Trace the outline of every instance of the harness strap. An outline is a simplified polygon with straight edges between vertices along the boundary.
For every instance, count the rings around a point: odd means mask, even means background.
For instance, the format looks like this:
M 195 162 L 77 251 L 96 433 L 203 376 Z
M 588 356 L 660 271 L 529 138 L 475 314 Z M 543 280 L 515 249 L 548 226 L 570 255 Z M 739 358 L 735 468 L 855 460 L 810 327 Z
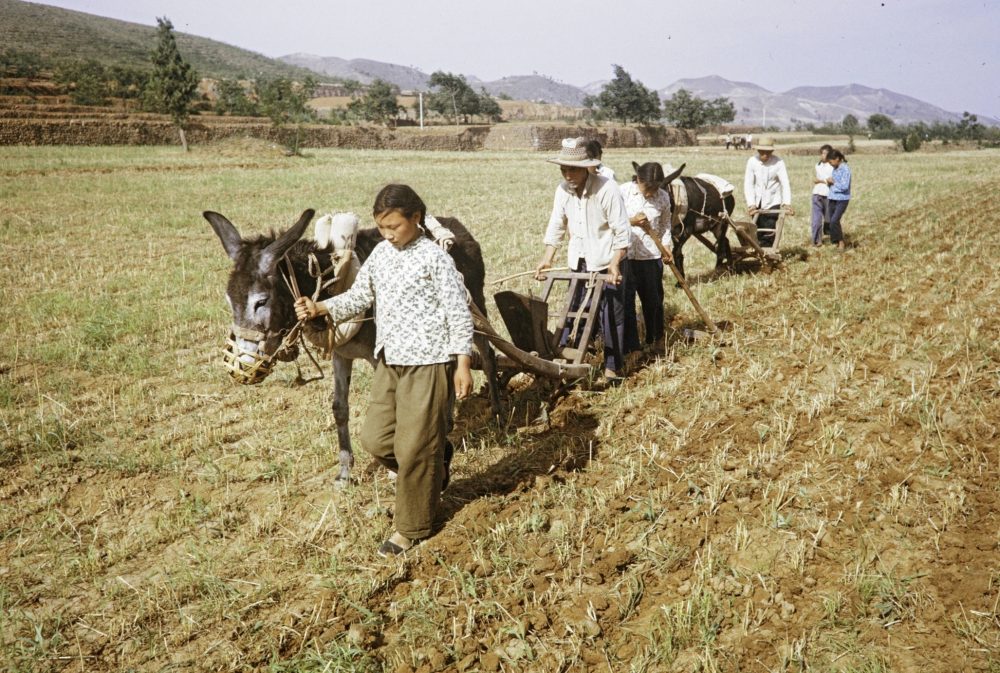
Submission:
M 693 212 L 719 224 L 732 224 L 731 218 L 724 208 L 717 216 L 710 215 L 701 210 L 694 208 L 688 202 L 686 211 Z M 703 203 L 707 203 L 707 191 L 701 183 L 701 179 L 696 179 L 696 183 L 703 195 Z M 706 183 L 718 192 L 720 196 L 720 200 L 724 200 L 718 189 L 710 183 Z M 675 242 L 677 238 L 672 236 Z

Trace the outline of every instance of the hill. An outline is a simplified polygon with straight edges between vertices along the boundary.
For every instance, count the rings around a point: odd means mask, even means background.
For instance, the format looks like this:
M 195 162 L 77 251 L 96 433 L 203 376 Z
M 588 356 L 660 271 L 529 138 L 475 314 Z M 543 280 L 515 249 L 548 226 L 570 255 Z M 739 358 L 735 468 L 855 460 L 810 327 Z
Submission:
M 766 89 L 753 83 L 745 82 L 731 81 L 716 75 L 699 78 L 680 79 L 659 91 L 662 98 L 668 98 L 679 89 L 683 88 L 705 98 L 744 96 L 765 95 L 771 93 Z
M 504 94 L 515 100 L 519 100 L 554 103 L 572 106 L 581 106 L 586 94 L 581 88 L 558 82 L 548 77 L 537 75 L 527 75 L 525 76 L 511 76 L 490 82 L 482 83 L 486 90 L 494 95 Z
M 752 83 L 731 81 L 717 75 L 700 78 L 679 80 L 659 91 L 661 97 L 667 98 L 682 87 L 699 97 L 712 98 L 723 96 L 733 101 L 737 114 L 735 122 L 739 124 L 793 127 L 797 122 L 819 124 L 841 121 L 846 114 L 852 114 L 863 122 L 870 116 L 877 113 L 885 114 L 898 123 L 947 121 L 959 121 L 961 115 L 906 95 L 882 88 L 873 88 L 857 84 L 837 86 L 801 86 L 782 92 L 774 92 Z M 981 118 L 984 123 L 997 124 L 997 119 Z
M 333 78 L 355 80 L 367 84 L 377 78 L 395 84 L 403 91 L 428 90 L 430 75 L 414 67 L 387 63 L 366 59 L 347 59 L 302 53 L 297 53 L 279 57 L 282 62 L 306 68 Z M 509 76 L 493 81 L 484 81 L 473 75 L 465 74 L 466 81 L 475 89 L 484 88 L 493 96 L 504 95 L 515 100 L 550 103 L 567 106 L 580 106 L 587 93 L 581 88 L 566 84 L 538 74 L 514 76 Z
M 0 0 L 0 43 L 4 48 L 38 55 L 47 64 L 70 60 L 94 60 L 108 66 L 146 67 L 155 44 L 156 28 L 80 12 L 15 0 Z M 317 74 L 303 68 L 269 58 L 260 54 L 209 39 L 176 32 L 177 44 L 183 56 L 202 77 L 227 78 L 241 78 L 259 76 L 300 78 Z
M 377 78 L 395 84 L 403 91 L 428 89 L 429 75 L 415 68 L 365 59 L 346 59 L 335 57 L 326 57 L 303 53 L 298 53 L 279 57 L 281 62 L 308 69 L 331 78 L 356 80 L 367 85 Z

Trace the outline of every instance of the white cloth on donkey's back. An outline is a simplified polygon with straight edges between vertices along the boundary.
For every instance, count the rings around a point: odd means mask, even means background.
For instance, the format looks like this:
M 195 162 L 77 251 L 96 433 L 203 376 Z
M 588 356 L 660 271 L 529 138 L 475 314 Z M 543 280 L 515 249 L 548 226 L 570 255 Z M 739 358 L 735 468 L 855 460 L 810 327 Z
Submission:
M 722 197 L 724 197 L 733 193 L 735 189 L 734 185 L 733 185 L 722 177 L 706 173 L 700 173 L 693 176 L 711 184 L 717 189 Z

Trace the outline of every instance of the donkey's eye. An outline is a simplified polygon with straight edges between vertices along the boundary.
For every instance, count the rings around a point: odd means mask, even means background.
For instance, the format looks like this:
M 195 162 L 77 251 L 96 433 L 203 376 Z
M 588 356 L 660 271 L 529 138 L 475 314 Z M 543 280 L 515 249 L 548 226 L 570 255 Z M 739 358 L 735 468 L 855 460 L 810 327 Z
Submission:
M 267 303 L 268 299 L 265 297 L 255 302 L 254 307 L 255 310 L 258 310 L 264 307 Z

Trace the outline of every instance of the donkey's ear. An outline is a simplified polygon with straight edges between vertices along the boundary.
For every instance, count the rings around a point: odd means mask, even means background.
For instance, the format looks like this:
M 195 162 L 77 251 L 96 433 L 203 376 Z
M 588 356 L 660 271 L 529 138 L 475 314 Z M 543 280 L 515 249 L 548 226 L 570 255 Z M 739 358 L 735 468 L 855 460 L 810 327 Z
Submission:
M 634 161 L 632 161 L 631 164 L 633 168 L 633 170 L 637 173 L 640 167 L 638 163 Z
M 219 213 L 211 211 L 204 211 L 203 215 L 210 224 L 221 242 L 228 256 L 235 261 L 242 245 L 242 239 L 235 227 L 227 218 Z
M 295 243 L 301 238 L 315 213 L 315 209 L 306 209 L 301 215 L 298 221 L 290 228 L 281 234 L 274 243 L 267 246 L 261 255 L 259 262 L 259 269 L 262 274 L 268 274 L 272 272 L 276 264 Z
M 662 184 L 666 185 L 672 182 L 680 176 L 686 166 L 686 162 L 670 174 L 665 177 Z

